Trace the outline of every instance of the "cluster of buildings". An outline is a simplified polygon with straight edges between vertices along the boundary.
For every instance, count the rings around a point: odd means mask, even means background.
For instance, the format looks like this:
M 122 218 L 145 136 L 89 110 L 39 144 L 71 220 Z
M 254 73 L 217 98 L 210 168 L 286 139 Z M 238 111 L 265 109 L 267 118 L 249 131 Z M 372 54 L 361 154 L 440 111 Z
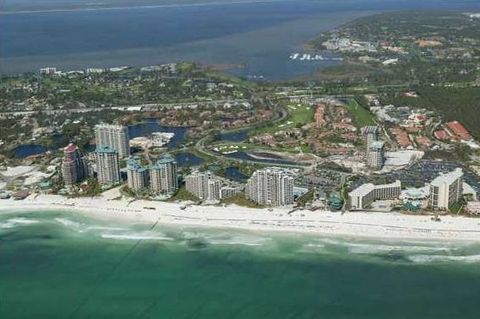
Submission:
M 402 192 L 402 185 L 400 181 L 389 184 L 375 185 L 370 183 L 364 184 L 353 190 L 348 194 L 349 200 L 349 207 L 353 210 L 363 210 L 369 208 L 373 202 L 380 200 L 392 200 L 401 198 L 406 203 L 413 200 L 428 197 L 428 207 L 435 211 L 445 211 L 450 209 L 454 204 L 459 202 L 463 196 L 463 172 L 460 167 L 448 173 L 441 174 L 428 184 L 426 188 L 414 193 L 412 191 L 406 192 Z
M 230 197 L 235 195 L 241 192 L 242 188 L 229 185 L 214 175 L 209 171 L 195 171 L 185 177 L 185 186 L 187 191 L 195 196 L 201 200 L 206 201 L 216 201 Z
M 100 124 L 95 127 L 96 149 L 93 154 L 94 161 L 94 165 L 90 165 L 84 156 L 81 155 L 77 147 L 73 144 L 69 144 L 64 150 L 64 155 L 62 163 L 62 174 L 65 186 L 70 187 L 82 181 L 88 176 L 96 172 L 97 179 L 100 185 L 107 186 L 119 184 L 122 181 L 120 160 L 127 158 L 127 162 L 126 171 L 128 187 L 135 192 L 147 189 L 156 194 L 163 193 L 174 193 L 178 188 L 177 164 L 174 158 L 168 154 L 164 155 L 152 164 L 144 165 L 138 156 L 130 157 L 129 137 L 127 127 L 118 125 Z
M 337 37 L 335 36 L 330 39 L 322 43 L 322 44 L 327 50 L 345 52 L 377 52 L 377 49 L 375 45 L 369 42 L 363 41 L 352 40 L 348 38 L 344 37 Z
M 81 182 L 87 177 L 93 175 L 94 170 L 97 174 L 98 182 L 102 185 L 113 185 L 121 182 L 120 165 L 120 159 L 129 156 L 130 150 L 128 143 L 129 139 L 127 127 L 118 125 L 114 125 L 100 124 L 95 127 L 96 149 L 93 155 L 95 164 L 91 165 L 81 153 L 76 145 L 70 143 L 64 150 L 64 154 L 62 162 L 62 175 L 65 186 L 70 187 Z
M 460 122 L 456 121 L 452 121 L 444 124 L 442 129 L 435 131 L 434 134 L 435 138 L 440 140 L 463 141 L 468 141 L 472 140 L 472 137 L 468 131 Z
M 254 203 L 263 206 L 287 206 L 294 203 L 294 174 L 289 170 L 273 167 L 258 170 L 254 172 L 248 181 L 245 187 L 245 197 Z M 230 197 L 240 193 L 244 189 L 239 186 L 232 186 L 220 179 L 214 176 L 211 172 L 207 171 L 201 172 L 195 171 L 185 177 L 185 182 L 186 190 L 200 199 L 206 201 L 215 201 Z
M 165 154 L 153 164 L 147 165 L 143 165 L 139 157 L 130 157 L 127 161 L 127 181 L 129 189 L 136 192 L 147 189 L 154 193 L 159 194 L 157 193 L 169 194 L 174 193 L 178 188 L 177 164 L 174 158 L 169 154 Z

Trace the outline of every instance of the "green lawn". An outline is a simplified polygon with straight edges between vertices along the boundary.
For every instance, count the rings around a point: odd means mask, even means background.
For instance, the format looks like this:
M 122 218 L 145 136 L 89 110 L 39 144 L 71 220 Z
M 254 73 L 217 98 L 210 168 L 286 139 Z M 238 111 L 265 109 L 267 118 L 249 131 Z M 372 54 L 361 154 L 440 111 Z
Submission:
M 273 133 L 285 129 L 292 128 L 310 123 L 313 121 L 314 107 L 302 104 L 289 104 L 286 108 L 289 114 L 287 118 L 280 123 L 272 123 L 272 125 L 263 126 L 256 129 L 251 132 L 251 135 L 262 133 Z
M 221 204 L 225 204 L 228 205 L 233 204 L 244 207 L 253 208 L 263 208 L 263 206 L 257 204 L 249 200 L 245 197 L 245 192 L 244 194 L 243 192 L 236 195 L 223 199 L 222 198 Z
M 183 186 L 178 189 L 179 190 L 175 193 L 176 194 L 167 200 L 171 202 L 178 201 L 191 201 L 198 202 L 199 200 L 199 198 L 188 192 L 186 190 L 185 186 Z
M 375 124 L 374 119 L 374 115 L 368 110 L 360 106 L 356 100 L 355 99 L 351 99 L 348 104 L 344 105 L 351 114 L 352 114 L 354 123 L 357 127 L 361 127 Z

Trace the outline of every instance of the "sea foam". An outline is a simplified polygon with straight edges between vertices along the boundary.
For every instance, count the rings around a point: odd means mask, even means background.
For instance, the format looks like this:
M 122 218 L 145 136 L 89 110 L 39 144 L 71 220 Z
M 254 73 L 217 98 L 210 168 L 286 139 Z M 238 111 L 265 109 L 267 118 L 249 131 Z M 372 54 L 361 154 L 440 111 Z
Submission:
M 13 228 L 18 226 L 36 224 L 40 222 L 40 221 L 33 219 L 29 219 L 21 217 L 17 218 L 12 218 L 0 223 L 0 228 Z

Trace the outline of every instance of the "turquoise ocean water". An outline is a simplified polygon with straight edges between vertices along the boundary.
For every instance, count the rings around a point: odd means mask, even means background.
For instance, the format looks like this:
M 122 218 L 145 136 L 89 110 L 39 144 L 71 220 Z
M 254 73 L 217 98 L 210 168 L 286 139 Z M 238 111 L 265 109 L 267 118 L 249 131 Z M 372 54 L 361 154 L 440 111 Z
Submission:
M 249 232 L 240 230 L 158 226 L 131 225 L 92 220 L 67 212 L 4 213 L 0 215 L 0 318 L 370 318 L 478 318 L 480 306 L 480 246 L 475 244 L 411 241 L 377 241 L 290 234 Z

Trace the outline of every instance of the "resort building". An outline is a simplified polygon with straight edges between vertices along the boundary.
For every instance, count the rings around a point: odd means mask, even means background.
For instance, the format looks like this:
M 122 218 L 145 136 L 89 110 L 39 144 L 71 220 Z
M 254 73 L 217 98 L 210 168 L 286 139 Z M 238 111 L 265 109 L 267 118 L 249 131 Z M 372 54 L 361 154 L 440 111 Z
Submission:
M 149 173 L 147 168 L 142 165 L 139 157 L 130 157 L 127 162 L 127 183 L 129 188 L 134 191 L 138 191 L 149 187 Z
M 167 154 L 158 160 L 154 165 L 150 166 L 150 186 L 151 190 L 157 193 L 174 193 L 178 188 L 177 164 L 175 160 L 171 155 Z
M 260 205 L 277 206 L 283 206 L 293 204 L 294 200 L 294 194 L 293 190 L 294 186 L 294 177 L 291 171 L 284 169 L 272 167 L 274 168 L 267 168 L 255 171 L 248 181 L 246 188 L 246 195 L 248 199 Z
M 71 186 L 81 181 L 88 176 L 88 169 L 86 160 L 81 154 L 78 148 L 75 144 L 71 143 L 66 147 L 64 149 L 64 156 L 62 162 L 62 175 L 64 182 L 65 186 Z
M 442 174 L 433 180 L 430 184 L 430 207 L 435 210 L 448 210 L 452 205 L 460 200 L 462 196 L 463 192 L 463 172 L 461 168 L 458 168 L 453 171 L 446 174 Z
M 117 151 L 119 158 L 124 158 L 130 156 L 129 140 L 128 129 L 126 126 L 116 125 L 103 124 L 95 125 L 95 132 L 96 144 L 97 148 L 109 147 Z
M 366 208 L 371 205 L 374 201 L 379 200 L 395 199 L 399 197 L 401 193 L 401 183 L 398 179 L 396 182 L 389 184 L 375 185 L 371 183 L 365 184 L 362 185 L 349 193 L 349 202 L 351 210 L 361 210 Z
M 242 190 L 240 187 L 232 186 L 228 183 L 226 183 L 220 179 L 215 177 L 211 172 L 207 171 L 203 172 L 195 171 L 189 175 L 185 178 L 186 190 L 200 199 L 210 201 L 216 201 L 233 196 L 237 194 Z
M 40 68 L 40 74 L 43 75 L 53 75 L 57 74 L 57 69 L 54 67 L 47 67 L 43 68 Z
M 221 181 L 216 179 L 211 178 L 208 180 L 207 189 L 208 189 L 207 194 L 207 200 L 213 201 L 216 200 L 220 200 L 221 198 L 221 191 L 222 183 Z
M 379 127 L 377 126 L 365 126 L 367 127 L 363 127 L 361 131 L 364 136 L 365 134 L 366 140 L 366 146 L 367 152 L 373 142 L 378 141 L 379 137 Z
M 220 200 L 220 194 L 221 182 L 213 177 L 213 175 L 208 171 L 202 172 L 198 171 L 194 171 L 189 175 L 185 177 L 186 190 L 200 199 L 205 200 Z
M 377 170 L 378 170 L 382 169 L 385 160 L 384 153 L 384 142 L 382 141 L 374 141 L 370 143 L 370 147 L 368 148 L 366 156 L 367 160 L 367 166 L 372 169 Z
M 119 159 L 117 151 L 109 147 L 102 147 L 96 149 L 95 153 L 96 161 L 97 177 L 100 184 L 115 184 L 119 183 L 121 179 L 120 174 L 119 163 Z

